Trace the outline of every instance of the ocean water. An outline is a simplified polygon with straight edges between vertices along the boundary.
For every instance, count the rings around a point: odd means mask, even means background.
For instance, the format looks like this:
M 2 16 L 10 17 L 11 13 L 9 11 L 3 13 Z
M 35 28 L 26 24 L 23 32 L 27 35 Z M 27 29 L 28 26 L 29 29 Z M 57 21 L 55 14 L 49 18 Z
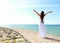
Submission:
M 19 24 L 10 24 L 5 26 L 8 26 L 6 27 L 16 28 L 20 28 L 30 30 L 38 32 L 39 28 L 39 25 L 35 24 L 30 24 L 26 25 L 28 24 L 23 25 Z M 45 25 L 47 33 L 48 34 L 57 35 L 55 36 L 60 36 L 60 25 Z

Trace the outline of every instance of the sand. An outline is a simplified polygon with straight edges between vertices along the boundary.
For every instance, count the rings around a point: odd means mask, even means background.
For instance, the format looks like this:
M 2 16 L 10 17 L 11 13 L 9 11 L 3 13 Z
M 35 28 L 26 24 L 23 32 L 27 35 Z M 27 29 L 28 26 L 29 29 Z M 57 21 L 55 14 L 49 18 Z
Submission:
M 39 37 L 39 36 L 38 32 L 33 31 L 29 30 L 20 29 L 12 28 L 10 28 L 20 33 L 21 34 L 28 40 L 32 43 L 60 43 L 60 37 L 48 34 L 46 34 L 46 37 L 48 38 L 43 38 Z
M 22 35 L 25 37 L 23 38 L 26 38 L 29 42 L 34 43 L 60 43 L 60 37 L 48 34 L 46 34 L 46 38 L 43 38 L 39 37 L 39 33 L 31 30 L 27 30 L 19 28 L 9 28 L 8 26 L 8 29 L 11 29 L 18 32 Z M 5 26 L 5 28 L 6 28 L 6 27 Z

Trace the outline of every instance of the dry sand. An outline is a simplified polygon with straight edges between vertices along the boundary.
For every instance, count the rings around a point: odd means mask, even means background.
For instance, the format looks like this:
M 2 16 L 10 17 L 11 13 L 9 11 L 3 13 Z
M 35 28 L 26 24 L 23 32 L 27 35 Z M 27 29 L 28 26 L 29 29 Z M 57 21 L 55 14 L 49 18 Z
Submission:
M 21 34 L 28 40 L 32 43 L 60 43 L 60 37 L 55 36 L 51 35 L 46 34 L 48 35 L 45 36 L 49 38 L 44 39 L 46 38 L 40 38 L 38 32 L 33 31 L 29 30 L 20 29 L 16 28 L 10 28 L 20 33 Z

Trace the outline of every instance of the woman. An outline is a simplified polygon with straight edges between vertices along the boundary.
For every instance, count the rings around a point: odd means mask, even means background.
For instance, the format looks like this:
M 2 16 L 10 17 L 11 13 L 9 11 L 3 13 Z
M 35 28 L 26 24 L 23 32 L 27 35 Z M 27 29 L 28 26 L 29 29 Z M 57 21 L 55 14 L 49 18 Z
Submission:
M 53 12 L 51 11 L 50 11 L 45 14 L 44 15 L 44 11 L 41 11 L 40 15 L 36 10 L 33 9 L 34 12 L 40 17 L 41 21 L 40 25 L 39 26 L 39 36 L 42 38 L 44 38 L 46 34 L 46 30 L 44 25 L 44 21 L 43 21 L 45 16 L 49 13 Z

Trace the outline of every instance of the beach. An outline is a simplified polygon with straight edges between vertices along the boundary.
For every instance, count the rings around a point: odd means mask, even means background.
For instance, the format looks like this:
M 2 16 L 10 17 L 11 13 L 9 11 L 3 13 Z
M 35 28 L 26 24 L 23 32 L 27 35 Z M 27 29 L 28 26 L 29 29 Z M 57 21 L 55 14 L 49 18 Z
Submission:
M 50 34 L 46 34 L 46 38 L 43 38 L 39 37 L 39 33 L 34 31 L 22 29 L 23 28 L 10 28 L 8 27 L 7 29 L 12 29 L 12 30 L 17 32 L 21 34 L 21 37 L 22 35 L 24 39 L 25 37 L 24 41 L 26 38 L 29 42 L 27 43 L 60 43 L 60 37 L 51 35 Z M 0 28 L 5 28 L 6 29 L 6 27 L 2 27 Z M 13 31 L 13 33 L 14 33 L 14 32 Z M 19 35 L 18 34 L 18 36 L 19 36 Z
M 15 29 L 17 28 L 10 28 L 17 31 L 20 33 L 28 40 L 32 43 L 60 43 L 60 37 L 54 36 L 49 34 L 49 36 L 47 33 L 46 37 L 48 38 L 40 38 L 38 32 L 33 31 L 29 30 L 19 29 L 21 28 Z

